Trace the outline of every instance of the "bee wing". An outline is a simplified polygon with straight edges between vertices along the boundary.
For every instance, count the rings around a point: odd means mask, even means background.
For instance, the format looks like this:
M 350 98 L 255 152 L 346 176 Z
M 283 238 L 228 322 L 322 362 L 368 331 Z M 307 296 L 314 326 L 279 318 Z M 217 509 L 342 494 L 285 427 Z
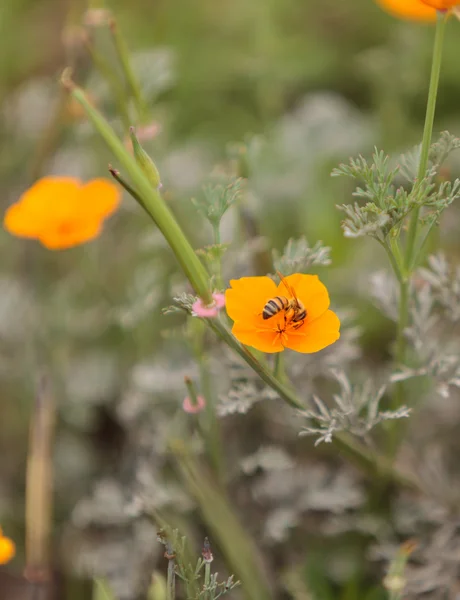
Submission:
M 298 302 L 298 300 L 294 290 L 293 289 L 288 283 L 282 274 L 278 271 L 277 272 L 277 273 L 281 281 L 290 295 Z

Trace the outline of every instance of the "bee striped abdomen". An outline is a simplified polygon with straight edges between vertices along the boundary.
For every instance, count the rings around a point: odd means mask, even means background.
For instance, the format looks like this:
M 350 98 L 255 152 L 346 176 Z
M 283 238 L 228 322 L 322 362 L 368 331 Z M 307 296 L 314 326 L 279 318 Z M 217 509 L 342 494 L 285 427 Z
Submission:
M 289 305 L 289 301 L 286 297 L 278 296 L 269 300 L 265 305 L 262 314 L 264 320 L 271 318 L 277 314 L 281 311 L 287 309 Z

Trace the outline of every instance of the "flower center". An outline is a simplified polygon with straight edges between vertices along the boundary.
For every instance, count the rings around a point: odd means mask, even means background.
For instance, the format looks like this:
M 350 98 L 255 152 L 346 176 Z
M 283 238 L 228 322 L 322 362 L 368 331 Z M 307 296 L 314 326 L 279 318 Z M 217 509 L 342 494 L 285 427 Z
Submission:
M 58 233 L 62 236 L 67 236 L 73 233 L 75 229 L 75 227 L 73 223 L 69 221 L 65 221 L 61 223 L 60 223 L 57 229 L 58 229 Z

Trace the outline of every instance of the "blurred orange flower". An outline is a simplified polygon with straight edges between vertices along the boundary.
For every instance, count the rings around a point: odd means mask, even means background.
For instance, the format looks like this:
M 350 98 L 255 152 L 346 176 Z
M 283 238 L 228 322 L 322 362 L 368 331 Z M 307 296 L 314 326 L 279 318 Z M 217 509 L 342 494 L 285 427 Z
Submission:
M 71 177 L 44 177 L 38 181 L 22 195 L 18 201 L 7 209 L 3 223 L 6 230 L 15 236 L 36 239 L 49 249 L 55 250 L 73 247 L 96 238 L 102 230 L 103 221 L 117 209 L 120 199 L 119 189 L 111 182 L 104 179 L 94 179 L 86 183 Z
M 391 14 L 404 19 L 424 21 L 436 21 L 436 11 L 447 11 L 457 6 L 460 6 L 460 0 L 376 0 L 377 3 L 385 10 Z
M 304 353 L 314 353 L 330 345 L 339 339 L 340 322 L 336 314 L 329 309 L 330 300 L 326 287 L 320 282 L 317 276 L 300 274 L 294 274 L 285 278 L 288 287 L 282 282 L 277 286 L 273 280 L 268 277 L 247 277 L 230 281 L 231 288 L 226 291 L 226 305 L 227 313 L 234 322 L 232 333 L 242 343 L 267 353 L 279 352 L 287 348 Z M 269 300 L 280 296 L 289 299 L 293 298 L 291 290 L 306 309 L 306 318 L 295 323 L 292 317 L 288 318 L 287 311 L 281 310 L 273 316 L 264 319 L 262 314 L 265 306 Z
M 441 11 L 445 11 L 450 9 L 460 4 L 460 0 L 422 0 L 423 3 L 431 7 Z
M 405 19 L 423 21 L 436 21 L 436 9 L 421 0 L 376 0 L 377 3 L 387 12 L 395 16 Z
M 15 544 L 12 540 L 4 536 L 2 531 L 0 527 L 0 565 L 8 563 L 14 556 L 16 552 Z

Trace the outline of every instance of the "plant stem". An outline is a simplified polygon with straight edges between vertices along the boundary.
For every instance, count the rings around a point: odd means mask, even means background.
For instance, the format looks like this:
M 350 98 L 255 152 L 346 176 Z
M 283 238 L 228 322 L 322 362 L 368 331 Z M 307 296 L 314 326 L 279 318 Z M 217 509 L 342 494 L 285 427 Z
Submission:
M 203 355 L 197 359 L 199 364 L 201 385 L 204 396 L 206 400 L 205 408 L 206 426 L 205 434 L 206 444 L 210 460 L 214 468 L 217 479 L 223 486 L 225 483 L 225 472 L 223 448 L 221 433 L 221 425 L 216 412 L 217 399 L 212 384 L 206 356 Z
M 167 583 L 167 600 L 175 600 L 176 596 L 175 591 L 175 557 L 174 550 L 169 542 L 168 542 L 166 546 L 166 551 L 168 555 Z
M 284 357 L 282 352 L 279 352 L 275 354 L 274 363 L 273 374 L 276 379 L 280 381 L 285 381 Z
M 126 181 L 121 175 L 119 171 L 115 169 L 109 163 L 108 169 L 111 175 L 139 204 L 148 212 L 146 207 L 143 202 L 142 198 L 137 193 Z
M 221 257 L 217 262 L 215 271 L 216 281 L 216 285 L 219 290 L 224 289 L 224 286 L 222 276 L 222 262 Z M 213 225 L 214 243 L 217 246 L 221 244 L 220 222 Z
M 438 11 L 433 54 L 428 97 L 426 113 L 417 180 L 418 184 L 424 178 L 427 170 L 434 120 L 441 65 L 445 29 L 448 18 L 448 11 Z M 411 266 L 417 232 L 419 213 L 419 209 L 417 206 L 413 211 L 408 231 L 405 261 L 406 267 Z
M 423 134 L 418 172 L 415 186 L 419 185 L 426 175 L 433 128 L 441 64 L 445 28 L 449 13 L 438 12 L 434 44 L 426 114 Z M 407 326 L 409 309 L 409 280 L 415 265 L 413 259 L 419 223 L 419 207 L 415 207 L 412 214 L 407 237 L 405 256 L 403 271 L 398 278 L 400 286 L 399 312 L 395 355 L 396 361 L 399 365 L 403 363 L 406 345 L 404 335 L 404 331 Z M 393 399 L 393 409 L 399 408 L 401 402 L 403 388 L 402 384 L 397 384 Z
M 409 297 L 409 282 L 405 279 L 400 286 L 399 311 L 397 329 L 396 348 L 395 355 L 397 363 L 401 365 L 404 361 L 405 347 L 405 342 L 404 331 L 407 325 L 408 319 Z
M 98 52 L 92 42 L 88 40 L 86 46 L 96 68 L 105 79 L 112 90 L 123 125 L 126 132 L 129 130 L 130 123 L 129 108 L 127 103 L 123 86 L 118 77 L 105 57 Z
M 384 458 L 374 453 L 347 434 L 336 434 L 334 439 L 335 444 L 349 457 L 365 471 L 373 475 L 380 474 L 400 484 L 413 489 L 419 489 L 416 479 L 401 473 L 392 467 L 391 463 Z M 282 399 L 294 408 L 305 410 L 305 407 L 297 397 L 294 391 L 279 381 L 255 358 L 253 354 L 234 337 L 224 324 L 210 318 L 208 322 L 213 330 L 253 369 L 268 386 L 277 392 Z
M 382 241 L 380 239 L 376 238 L 383 247 L 387 254 L 396 277 L 401 286 L 404 282 L 404 278 L 402 270 L 402 266 L 398 260 L 397 256 L 386 240 Z
M 126 80 L 127 85 L 133 98 L 139 118 L 141 123 L 148 123 L 148 109 L 139 84 L 132 68 L 129 56 L 129 52 L 124 39 L 114 18 L 112 17 L 109 24 L 117 54 Z
M 279 381 L 258 361 L 252 353 L 235 338 L 222 322 L 210 318 L 208 321 L 211 327 L 227 344 L 230 347 L 240 355 L 243 359 L 260 377 L 266 384 L 277 392 L 284 401 L 288 403 L 291 407 L 302 410 L 306 408 L 296 396 L 293 391 Z
M 62 83 L 76 101 L 81 104 L 90 120 L 109 148 L 120 162 L 134 184 L 136 193 L 142 200 L 142 205 L 155 222 L 171 248 L 190 282 L 198 295 L 207 304 L 212 303 L 212 297 L 209 287 L 209 278 L 207 272 L 175 218 L 163 200 L 158 190 L 154 189 L 139 166 L 123 145 L 101 113 L 90 104 L 83 90 L 73 82 L 68 71 L 65 71 L 61 79 Z
M 50 544 L 52 513 L 52 482 L 53 478 L 52 451 L 54 433 L 55 413 L 55 404 L 47 381 L 43 378 L 38 387 L 30 428 L 30 434 L 27 464 L 26 493 L 26 560 L 25 575 L 31 582 L 44 582 L 51 576 L 51 551 Z
M 206 589 L 208 588 L 210 583 L 211 569 L 211 563 L 206 561 L 205 566 L 204 581 L 204 585 Z M 210 592 L 206 591 L 204 596 L 204 600 L 209 600 L 210 598 Z

